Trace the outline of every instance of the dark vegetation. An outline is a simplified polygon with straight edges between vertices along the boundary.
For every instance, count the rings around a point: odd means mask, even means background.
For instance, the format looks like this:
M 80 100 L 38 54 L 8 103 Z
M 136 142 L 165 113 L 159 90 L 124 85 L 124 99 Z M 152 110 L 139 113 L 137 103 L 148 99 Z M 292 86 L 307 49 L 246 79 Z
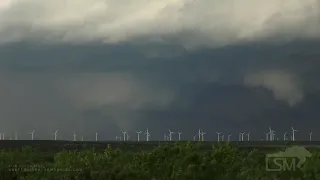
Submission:
M 16 147 L 13 146 L 5 148 L 0 152 L 0 167 L 1 179 L 15 180 L 13 179 L 34 180 L 41 179 L 51 180 L 55 179 L 60 180 L 64 179 L 77 180 L 167 180 L 206 180 L 210 179 L 227 180 L 273 180 L 277 179 L 281 180 L 300 179 L 316 180 L 320 179 L 320 151 L 316 148 L 309 148 L 312 155 L 300 169 L 288 171 L 270 172 L 266 170 L 266 163 L 265 158 L 267 153 L 279 151 L 285 149 L 285 147 L 277 147 L 265 144 L 263 148 L 254 147 L 250 149 L 249 144 L 234 144 L 224 143 L 222 144 L 183 142 L 162 143 L 158 142 L 146 142 L 142 143 L 130 142 L 121 143 L 117 142 L 100 143 L 92 142 L 34 141 L 35 142 L 25 141 L 30 146 L 20 147 L 24 145 L 21 140 L 18 148 L 19 141 L 10 141 L 10 143 L 17 143 Z M 48 142 L 47 152 L 44 146 Z M 65 143 L 65 147 L 60 145 Z M 257 145 L 262 142 L 256 142 Z M 5 146 L 3 142 L 1 146 Z M 49 150 L 53 147 L 57 148 Z

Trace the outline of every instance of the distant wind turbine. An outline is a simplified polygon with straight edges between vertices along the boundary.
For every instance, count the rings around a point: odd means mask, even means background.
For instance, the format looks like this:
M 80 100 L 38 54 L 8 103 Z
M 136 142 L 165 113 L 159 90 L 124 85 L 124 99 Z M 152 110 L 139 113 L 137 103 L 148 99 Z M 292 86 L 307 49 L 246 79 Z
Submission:
M 73 141 L 76 141 L 76 133 L 74 131 L 73 136 Z
M 34 140 L 34 136 L 35 130 L 34 130 L 30 133 L 31 135 L 31 140 Z
M 224 135 L 222 135 L 221 138 L 222 141 L 224 141 Z
M 181 138 L 181 134 L 183 133 L 179 132 L 178 133 L 178 139 L 180 142 Z
M 174 134 L 174 132 L 172 132 L 169 128 L 169 141 L 172 141 L 172 134 Z
M 287 139 L 287 132 L 285 132 L 283 136 L 283 140 L 286 141 Z
M 228 137 L 228 141 L 230 141 L 230 139 L 232 135 L 233 134 L 229 134 Z
M 198 133 L 198 141 L 201 141 L 201 130 L 199 128 Z
M 121 131 L 123 134 L 123 141 L 126 141 L 126 133 L 128 133 L 122 130 Z
M 58 140 L 57 139 L 58 128 L 54 133 L 54 140 Z
M 242 132 L 241 135 L 241 141 L 244 141 L 244 136 L 245 132 Z
M 270 132 L 266 133 L 265 132 L 266 137 L 266 141 L 268 141 L 270 136 Z
M 309 141 L 312 141 L 312 132 L 310 132 L 309 135 Z
M 247 141 L 250 141 L 250 132 L 248 132 L 247 135 Z
M 220 136 L 221 132 L 216 132 L 217 136 L 217 140 L 219 143 L 220 139 Z
M 98 135 L 99 135 L 96 131 L 95 136 L 95 140 L 98 141 Z
M 295 130 L 292 126 L 292 141 L 295 141 L 295 132 L 298 130 Z
M 146 136 L 146 141 L 149 141 L 149 139 L 151 136 L 151 135 L 148 130 L 148 127 L 147 130 L 145 134 Z
M 205 132 L 201 132 L 201 138 L 203 142 L 204 140 L 204 135 L 207 133 Z
M 81 141 L 85 140 L 84 139 L 83 135 L 81 138 Z
M 142 131 L 136 131 L 137 135 L 137 141 L 140 141 L 140 133 L 142 133 Z

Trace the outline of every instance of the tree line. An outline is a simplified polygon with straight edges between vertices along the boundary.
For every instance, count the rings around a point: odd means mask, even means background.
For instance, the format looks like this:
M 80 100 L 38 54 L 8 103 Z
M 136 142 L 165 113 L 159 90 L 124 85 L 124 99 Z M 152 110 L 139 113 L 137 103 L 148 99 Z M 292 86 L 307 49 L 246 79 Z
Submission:
M 42 153 L 31 147 L 25 147 L 22 151 L 14 150 L 1 150 L 0 155 L 0 171 L 1 175 L 0 179 L 7 180 L 64 180 L 165 180 L 206 180 L 210 179 L 227 180 L 279 180 L 302 179 L 316 180 L 320 179 L 320 151 L 316 150 L 312 151 L 312 156 L 306 160 L 301 169 L 276 171 L 269 171 L 265 168 L 267 162 L 270 168 L 275 166 L 272 161 L 266 161 L 266 156 L 267 152 L 254 149 L 240 149 L 233 147 L 228 143 L 224 144 L 213 145 L 210 151 L 200 151 L 202 143 L 187 143 L 165 144 L 157 147 L 150 151 L 132 152 L 125 151 L 118 149 L 113 149 L 109 146 L 104 152 L 98 151 L 92 148 L 80 151 L 74 150 L 64 150 L 49 157 L 43 157 Z

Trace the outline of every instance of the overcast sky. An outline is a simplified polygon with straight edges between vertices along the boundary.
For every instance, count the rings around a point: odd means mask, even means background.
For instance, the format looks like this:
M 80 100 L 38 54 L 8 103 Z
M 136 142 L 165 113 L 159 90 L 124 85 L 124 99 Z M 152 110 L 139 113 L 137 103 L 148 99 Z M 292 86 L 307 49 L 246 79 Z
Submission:
M 308 139 L 308 131 L 314 131 L 314 137 L 320 137 L 316 132 L 319 128 L 320 88 L 318 78 L 320 74 L 320 1 L 314 0 L 117 0 L 0 0 L 0 131 L 6 133 L 8 137 L 16 130 L 25 138 L 30 138 L 28 134 L 35 128 L 37 138 L 53 138 L 52 133 L 59 127 L 60 138 L 71 139 L 74 131 L 85 139 L 94 139 L 94 133 L 98 131 L 103 139 L 114 139 L 123 129 L 130 132 L 131 136 L 135 138 L 134 130 L 149 128 L 154 139 L 162 139 L 168 128 L 176 132 L 183 131 L 183 137 L 191 139 L 199 127 L 208 133 L 207 139 L 216 139 L 216 132 L 233 133 L 236 140 L 238 132 L 251 132 L 253 138 L 260 140 L 271 125 L 282 139 L 281 132 L 289 131 L 292 125 L 299 130 L 297 137 L 301 139 Z

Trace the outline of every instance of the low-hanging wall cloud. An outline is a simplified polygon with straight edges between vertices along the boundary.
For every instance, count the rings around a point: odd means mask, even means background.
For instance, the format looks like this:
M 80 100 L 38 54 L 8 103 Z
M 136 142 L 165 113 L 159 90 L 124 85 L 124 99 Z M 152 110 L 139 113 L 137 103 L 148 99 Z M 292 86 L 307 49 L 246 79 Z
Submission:
M 256 0 L 125 0 L 0 0 L 0 98 L 0 117 L 2 125 L 1 131 L 11 132 L 16 131 L 26 134 L 35 129 L 42 138 L 50 138 L 57 127 L 65 137 L 71 139 L 71 132 L 76 131 L 90 139 L 94 139 L 94 132 L 99 131 L 107 139 L 112 139 L 122 128 L 132 132 L 136 129 L 150 128 L 156 138 L 162 138 L 163 132 L 169 128 L 184 131 L 186 137 L 191 136 L 199 128 L 207 128 L 206 132 L 225 131 L 256 131 L 256 138 L 260 139 L 259 132 L 271 125 L 283 132 L 292 125 L 297 126 L 303 131 L 311 131 L 318 123 L 319 114 L 315 109 L 320 106 L 318 78 L 319 74 L 320 2 L 316 0 L 301 1 L 297 0 L 272 0 L 268 1 Z

